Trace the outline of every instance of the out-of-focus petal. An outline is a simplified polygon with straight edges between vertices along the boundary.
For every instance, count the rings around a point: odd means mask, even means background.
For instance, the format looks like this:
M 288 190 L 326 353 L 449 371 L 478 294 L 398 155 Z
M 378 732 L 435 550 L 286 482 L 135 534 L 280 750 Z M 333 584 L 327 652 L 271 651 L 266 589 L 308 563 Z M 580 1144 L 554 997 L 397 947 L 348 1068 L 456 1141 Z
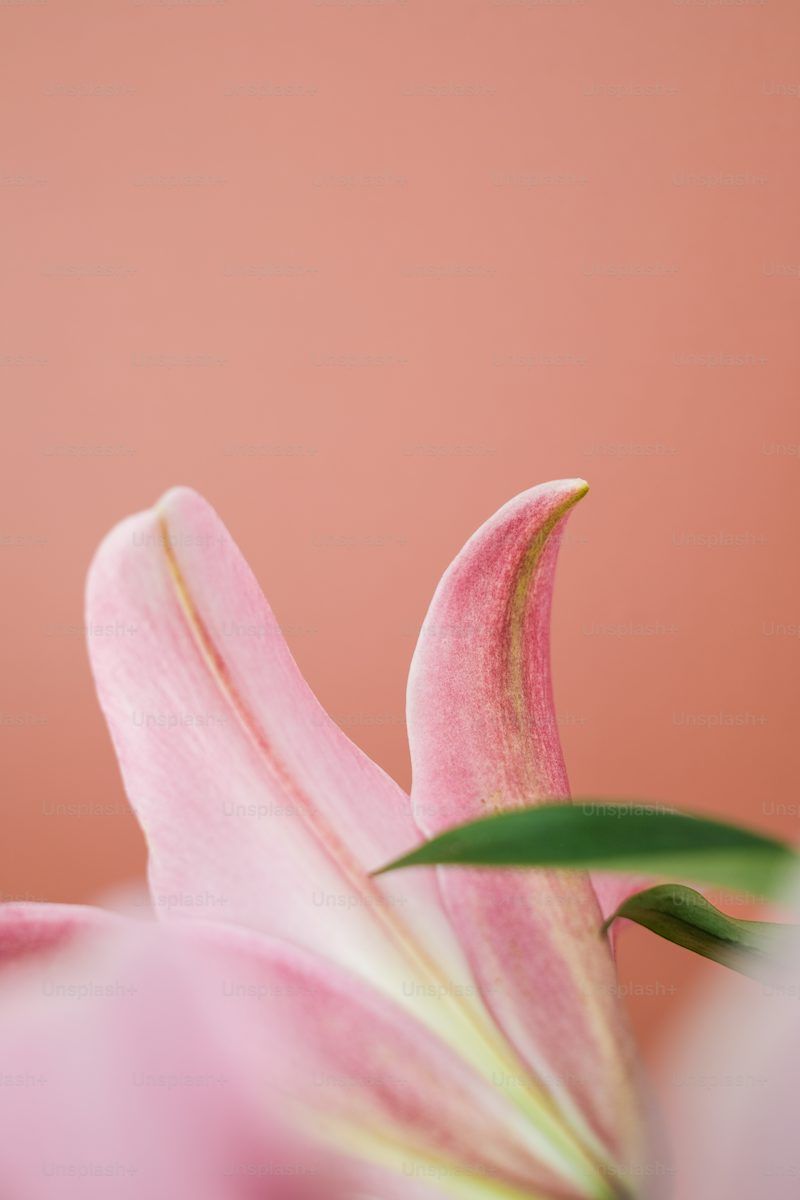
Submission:
M 662 1187 L 654 1185 L 648 1195 L 676 1200 L 751 1200 L 756 1196 L 774 1200 L 796 1200 L 800 1189 L 800 1109 L 797 1104 L 800 1075 L 800 958 L 796 949 L 783 965 L 783 980 L 763 985 L 717 966 L 708 966 L 690 1008 L 663 1041 L 659 1057 L 659 1093 L 669 1129 L 669 1153 L 660 1157 Z M 795 880 L 788 899 L 789 920 L 800 921 L 800 880 Z
M 249 1050 L 233 1027 L 220 1030 L 200 966 L 158 927 L 117 922 L 104 928 L 91 921 L 80 936 L 74 925 L 59 948 L 29 956 L 12 974 L 4 973 L 0 999 L 0 1126 L 4 1145 L 0 1157 L 0 1195 L 20 1200 L 135 1200 L 190 1196 L 195 1200 L 323 1200 L 340 1195 L 326 1157 L 286 1135 L 248 1075 Z
M 0 967 L 23 962 L 32 955 L 68 945 L 72 941 L 96 932 L 115 927 L 118 919 L 104 910 L 90 906 L 31 902 L 10 902 L 0 905 Z
M 475 533 L 443 576 L 425 620 L 412 664 L 408 693 L 408 716 L 413 772 L 412 798 L 419 825 L 427 836 L 495 811 L 570 795 L 552 700 L 549 653 L 549 621 L 556 556 L 566 514 L 587 489 L 582 480 L 565 480 L 537 487 L 513 499 Z M 617 999 L 613 961 L 600 931 L 602 919 L 590 878 L 576 873 L 439 868 L 440 886 L 486 1003 L 530 1069 L 547 1084 L 576 1124 L 585 1126 L 618 1162 L 636 1153 L 639 1133 L 628 1036 Z

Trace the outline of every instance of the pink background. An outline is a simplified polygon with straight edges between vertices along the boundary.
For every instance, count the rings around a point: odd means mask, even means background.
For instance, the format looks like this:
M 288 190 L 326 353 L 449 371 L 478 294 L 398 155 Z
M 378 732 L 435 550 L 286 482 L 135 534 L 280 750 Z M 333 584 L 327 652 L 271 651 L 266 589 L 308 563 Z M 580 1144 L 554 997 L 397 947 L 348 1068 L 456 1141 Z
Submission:
M 562 556 L 554 621 L 555 679 L 574 791 L 660 801 L 725 813 L 797 839 L 797 556 L 798 442 L 798 10 L 793 0 L 741 4 L 629 0 L 547 3 L 530 0 L 228 0 L 224 2 L 6 0 L 0 4 L 4 317 L 0 331 L 0 374 L 7 412 L 2 441 L 2 833 L 0 884 L 4 896 L 81 901 L 144 871 L 144 844 L 126 805 L 89 676 L 81 626 L 83 576 L 96 543 L 111 524 L 178 481 L 198 486 L 219 509 L 254 566 L 312 685 L 350 734 L 405 784 L 409 775 L 403 720 L 404 681 L 416 633 L 438 576 L 469 533 L 510 495 L 548 477 L 586 475 L 593 489 L 571 520 Z M 623 951 L 636 1025 L 650 1051 L 709 968 L 638 932 Z

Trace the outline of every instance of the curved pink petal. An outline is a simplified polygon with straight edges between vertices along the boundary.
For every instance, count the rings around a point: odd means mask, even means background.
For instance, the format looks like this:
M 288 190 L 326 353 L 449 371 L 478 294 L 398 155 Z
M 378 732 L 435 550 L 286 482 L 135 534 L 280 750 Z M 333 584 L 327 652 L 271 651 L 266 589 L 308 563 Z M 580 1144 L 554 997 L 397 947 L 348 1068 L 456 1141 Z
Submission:
M 472 537 L 443 576 L 426 617 L 413 660 L 408 687 L 408 715 L 413 771 L 412 798 L 419 825 L 427 835 L 501 809 L 570 795 L 552 700 L 549 654 L 549 619 L 557 550 L 566 514 L 587 489 L 582 480 L 565 480 L 537 487 L 511 500 Z M 448 911 L 468 954 L 485 1002 L 531 1071 L 547 1083 L 574 1121 L 581 1123 L 619 1160 L 636 1153 L 639 1135 L 628 1038 L 616 995 L 616 978 L 610 953 L 599 932 L 602 920 L 590 878 L 576 873 L 447 869 L 438 872 Z
M 410 977 L 468 979 L 467 967 L 442 908 L 433 876 L 373 881 L 368 873 L 417 839 L 407 795 L 354 745 L 321 708 L 303 679 L 253 574 L 212 508 L 194 492 L 181 487 L 166 494 L 156 508 L 121 522 L 102 543 L 89 572 L 86 620 L 128 629 L 127 637 L 91 640 L 90 654 L 100 700 L 112 734 L 128 796 L 144 828 L 150 851 L 149 871 L 154 905 L 160 916 L 197 917 L 240 924 L 286 938 L 336 959 L 413 1006 L 419 997 L 406 995 Z

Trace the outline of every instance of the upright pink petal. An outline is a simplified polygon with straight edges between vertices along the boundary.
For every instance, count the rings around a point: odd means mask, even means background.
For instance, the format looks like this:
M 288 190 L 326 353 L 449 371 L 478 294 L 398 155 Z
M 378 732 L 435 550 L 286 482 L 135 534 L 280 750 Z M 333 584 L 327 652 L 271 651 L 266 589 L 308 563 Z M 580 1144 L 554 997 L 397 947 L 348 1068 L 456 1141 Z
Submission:
M 537 487 L 511 500 L 472 537 L 443 576 L 426 617 L 413 660 L 408 688 L 408 717 L 413 769 L 412 799 L 420 827 L 428 837 L 454 825 L 510 807 L 569 796 L 552 697 L 549 649 L 549 621 L 556 557 L 566 514 L 587 489 L 581 480 L 565 480 Z M 547 1084 L 576 1125 L 585 1127 L 618 1162 L 635 1154 L 639 1136 L 628 1038 L 617 999 L 615 972 L 607 944 L 599 932 L 602 919 L 590 878 L 576 873 L 439 868 L 439 876 L 446 904 L 468 954 L 484 1000 L 530 1070 Z
M 417 835 L 407 795 L 339 730 L 319 705 L 302 677 L 255 578 L 220 520 L 203 499 L 189 489 L 174 489 L 153 509 L 121 522 L 102 543 L 90 571 L 87 602 L 88 620 L 128 631 L 124 637 L 91 640 L 90 652 L 100 700 L 111 730 L 128 796 L 144 828 L 150 851 L 149 871 L 155 909 L 161 916 L 198 917 L 235 923 L 281 936 L 340 961 L 403 1001 L 413 977 L 467 978 L 467 966 L 445 916 L 432 875 L 373 882 L 368 872 L 415 841 Z

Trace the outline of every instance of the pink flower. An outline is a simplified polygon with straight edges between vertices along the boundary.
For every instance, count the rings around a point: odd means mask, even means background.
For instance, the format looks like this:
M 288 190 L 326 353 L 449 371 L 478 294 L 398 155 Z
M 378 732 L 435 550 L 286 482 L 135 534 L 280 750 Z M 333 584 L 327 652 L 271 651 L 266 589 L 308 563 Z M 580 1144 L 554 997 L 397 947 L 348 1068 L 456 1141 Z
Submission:
M 88 580 L 88 623 L 130 627 L 128 638 L 91 639 L 92 667 L 129 798 L 149 842 L 151 901 L 169 940 L 148 934 L 145 969 L 163 981 L 183 946 L 193 966 L 178 975 L 184 996 L 203 997 L 199 1016 L 188 1003 L 130 1017 L 122 1005 L 112 1010 L 118 1033 L 156 1061 L 162 1041 L 180 1064 L 204 1049 L 244 1081 L 223 1102 L 149 1108 L 152 1135 L 175 1126 L 174 1163 L 185 1162 L 186 1123 L 201 1131 L 206 1185 L 234 1142 L 273 1137 L 276 1118 L 335 1155 L 348 1196 L 617 1197 L 635 1193 L 643 1140 L 630 1041 L 616 992 L 616 974 L 592 880 L 578 873 L 418 869 L 374 880 L 369 873 L 426 837 L 485 812 L 569 795 L 549 685 L 549 614 L 558 541 L 568 512 L 587 489 L 579 479 L 537 486 L 508 503 L 472 537 L 440 581 L 414 654 L 408 689 L 408 722 L 415 784 L 411 798 L 346 738 L 309 691 L 251 571 L 213 510 L 192 490 L 171 490 L 155 508 L 118 524 L 99 549 Z M 12 964 L 13 988 L 26 992 L 81 930 L 102 928 L 103 956 L 135 935 L 89 908 L 7 906 L 0 924 L 0 953 Z M 15 1200 L 67 1195 L 160 1196 L 140 1183 L 107 1191 L 48 1189 L 31 1158 L 11 1153 L 6 1171 Z M 69 1113 L 68 1134 L 77 1141 L 100 1113 L 120 1115 L 113 1077 L 79 1090 L 83 1111 Z M 107 1065 L 120 1045 L 78 1012 L 69 1026 L 92 1061 Z M 57 1073 L 63 1048 L 57 1025 L 37 1012 L 22 1022 L 32 1044 L 41 1036 Z M 44 1155 L 53 1111 L 33 1103 L 14 1127 L 39 1134 Z M 218 1187 L 193 1190 L 192 1200 L 250 1194 L 229 1174 Z M 258 1194 L 279 1194 L 275 1176 L 262 1189 Z M 34 949 L 35 974 L 19 958 Z

